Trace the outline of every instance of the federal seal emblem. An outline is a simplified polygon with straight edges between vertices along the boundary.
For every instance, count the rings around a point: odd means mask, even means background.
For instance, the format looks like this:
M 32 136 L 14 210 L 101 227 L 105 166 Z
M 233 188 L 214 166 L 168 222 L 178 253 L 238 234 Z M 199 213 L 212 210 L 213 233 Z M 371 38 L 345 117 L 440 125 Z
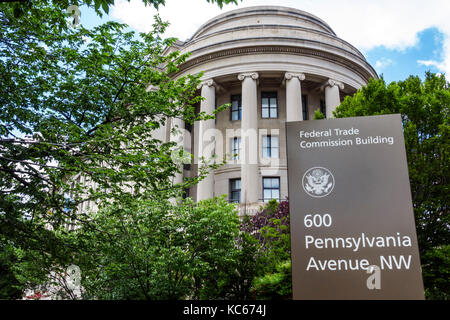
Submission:
M 334 177 L 330 170 L 322 167 L 314 167 L 307 170 L 303 176 L 302 181 L 303 188 L 307 194 L 313 197 L 319 198 L 324 197 L 330 194 L 334 188 L 335 182 Z

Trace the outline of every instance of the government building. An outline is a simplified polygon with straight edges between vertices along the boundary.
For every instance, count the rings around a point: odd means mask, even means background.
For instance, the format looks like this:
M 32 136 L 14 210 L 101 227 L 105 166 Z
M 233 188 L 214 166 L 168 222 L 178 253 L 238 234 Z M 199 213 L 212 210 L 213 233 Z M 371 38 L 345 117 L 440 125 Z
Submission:
M 277 6 L 255 6 L 226 12 L 206 22 L 185 42 L 179 41 L 165 52 L 177 50 L 182 53 L 191 52 L 191 56 L 180 66 L 175 78 L 203 72 L 202 83 L 198 92 L 205 98 L 197 107 L 198 112 L 213 113 L 215 108 L 224 104 L 231 104 L 229 108 L 217 114 L 216 119 L 199 122 L 192 126 L 178 119 L 174 119 L 155 132 L 155 137 L 165 141 L 176 141 L 188 152 L 194 154 L 195 162 L 183 165 L 183 173 L 176 176 L 173 182 L 181 182 L 183 177 L 196 176 L 199 162 L 214 155 L 220 161 L 226 157 L 227 163 L 212 172 L 197 185 L 186 191 L 186 195 L 197 201 L 226 194 L 229 201 L 239 203 L 242 211 L 251 212 L 270 199 L 285 200 L 288 196 L 285 122 L 312 120 L 317 109 L 330 119 L 333 111 L 347 95 L 352 95 L 372 78 L 377 78 L 377 73 L 356 48 L 338 37 L 327 23 L 313 15 L 297 9 Z M 173 128 L 184 129 L 175 134 Z

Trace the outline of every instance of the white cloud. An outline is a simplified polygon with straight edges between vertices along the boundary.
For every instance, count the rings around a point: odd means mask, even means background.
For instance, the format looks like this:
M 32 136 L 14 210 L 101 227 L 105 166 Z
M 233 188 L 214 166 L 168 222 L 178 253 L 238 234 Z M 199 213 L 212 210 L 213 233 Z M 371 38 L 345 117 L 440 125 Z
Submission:
M 417 63 L 421 65 L 427 66 L 428 67 L 433 66 L 439 69 L 444 68 L 444 65 L 441 63 L 437 61 L 433 60 L 417 60 Z
M 437 61 L 436 66 L 450 78 L 450 1 L 446 0 L 375 0 L 272 0 L 243 0 L 238 7 L 246 7 L 256 5 L 276 5 L 292 7 L 312 13 L 325 21 L 331 26 L 338 36 L 365 52 L 378 46 L 383 46 L 389 49 L 405 50 L 418 44 L 418 34 L 425 29 L 435 27 L 443 34 L 443 46 L 442 61 Z M 195 31 L 206 21 L 223 12 L 235 9 L 236 5 L 229 5 L 220 10 L 217 5 L 207 3 L 206 0 L 166 0 L 166 6 L 160 8 L 160 15 L 165 20 L 169 20 L 171 24 L 167 32 L 167 36 L 174 36 L 184 40 L 192 36 Z M 112 16 L 128 24 L 139 31 L 146 31 L 150 30 L 156 10 L 144 7 L 141 0 L 131 0 L 131 4 L 124 0 L 118 0 L 112 11 Z
M 166 0 L 166 6 L 160 6 L 159 12 L 152 7 L 146 7 L 142 0 L 132 0 L 129 2 L 126 0 L 118 0 L 113 8 L 111 13 L 112 17 L 120 20 L 137 30 L 143 32 L 147 32 L 151 30 L 154 22 L 153 16 L 158 13 L 164 21 L 169 21 L 170 25 L 166 32 L 166 36 L 171 37 L 176 37 L 183 41 L 190 38 L 193 34 L 203 23 L 221 13 L 220 8 L 215 4 L 211 4 L 204 0 Z M 235 6 L 228 6 L 223 12 L 238 8 Z
M 376 69 L 378 70 L 382 70 L 388 66 L 394 64 L 394 61 L 391 59 L 383 57 L 383 58 L 380 59 L 376 61 L 375 66 Z

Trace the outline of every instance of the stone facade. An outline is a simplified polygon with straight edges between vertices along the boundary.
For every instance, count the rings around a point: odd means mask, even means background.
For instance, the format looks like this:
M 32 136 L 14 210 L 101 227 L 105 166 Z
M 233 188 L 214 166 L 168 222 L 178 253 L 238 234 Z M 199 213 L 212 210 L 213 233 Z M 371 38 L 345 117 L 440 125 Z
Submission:
M 377 74 L 357 49 L 337 36 L 327 24 L 317 17 L 297 9 L 273 6 L 259 6 L 234 10 L 220 15 L 208 21 L 187 41 L 177 43 L 166 51 L 178 50 L 192 53 L 188 60 L 183 64 L 175 78 L 204 71 L 203 82 L 198 91 L 205 98 L 197 109 L 211 114 L 217 106 L 234 101 L 234 106 L 218 114 L 216 120 L 203 121 L 185 131 L 184 147 L 195 156 L 195 163 L 175 178 L 175 182 L 181 182 L 184 176 L 195 176 L 198 161 L 202 155 L 207 158 L 216 153 L 219 159 L 227 155 L 232 160 L 212 173 L 189 191 L 188 195 L 198 200 L 225 194 L 232 200 L 231 193 L 239 189 L 235 179 L 240 179 L 240 203 L 243 209 L 250 212 L 271 197 L 282 199 L 288 198 L 285 123 L 291 121 L 313 120 L 315 110 L 320 109 L 328 118 L 332 117 L 332 112 L 345 96 L 353 94 L 371 78 L 377 78 Z M 183 129 L 185 124 L 178 120 L 156 134 L 177 141 L 169 132 L 173 125 Z M 239 159 L 232 159 L 240 143 Z

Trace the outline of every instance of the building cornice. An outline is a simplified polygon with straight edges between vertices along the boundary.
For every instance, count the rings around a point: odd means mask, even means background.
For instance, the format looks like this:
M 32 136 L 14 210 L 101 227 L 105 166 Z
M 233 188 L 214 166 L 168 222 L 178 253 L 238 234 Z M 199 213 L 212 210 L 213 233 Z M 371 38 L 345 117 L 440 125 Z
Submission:
M 362 59 L 365 59 L 363 54 L 358 49 L 348 42 L 338 37 L 334 34 L 330 34 L 326 32 L 306 27 L 293 25 L 279 24 L 259 24 L 257 25 L 250 25 L 233 27 L 224 29 L 198 37 L 187 40 L 182 47 L 177 47 L 181 50 L 184 49 L 193 53 L 199 50 L 202 50 L 212 46 L 205 46 L 193 50 L 189 50 L 189 47 L 202 42 L 206 41 L 211 38 L 226 34 L 235 33 L 240 31 L 257 30 L 267 31 L 267 30 L 272 28 L 277 30 L 284 29 L 291 31 L 301 31 L 326 37 L 339 42 L 343 45 L 347 46 L 355 52 L 341 48 L 343 46 L 336 46 L 326 42 L 320 42 L 320 43 L 340 49 L 357 56 Z M 285 39 L 290 40 L 299 39 L 298 37 L 291 38 L 279 36 L 275 39 Z M 240 39 L 232 39 L 233 42 L 237 42 L 241 40 L 249 39 L 250 38 Z M 318 42 L 311 39 L 300 39 L 313 42 Z M 267 37 L 260 37 L 255 39 L 267 39 Z M 228 41 L 223 41 L 218 44 L 226 43 Z
M 173 75 L 175 77 L 183 73 L 196 66 L 204 64 L 213 61 L 236 56 L 260 54 L 287 54 L 318 58 L 320 59 L 327 60 L 340 65 L 353 71 L 363 78 L 367 83 L 371 77 L 378 75 L 376 73 L 365 60 L 360 60 L 365 66 L 360 65 L 351 60 L 340 55 L 312 48 L 287 46 L 271 46 L 263 45 L 261 46 L 241 47 L 228 49 L 202 55 L 200 55 L 189 60 L 179 66 L 179 71 Z M 373 74 L 369 71 L 369 70 L 373 71 Z

